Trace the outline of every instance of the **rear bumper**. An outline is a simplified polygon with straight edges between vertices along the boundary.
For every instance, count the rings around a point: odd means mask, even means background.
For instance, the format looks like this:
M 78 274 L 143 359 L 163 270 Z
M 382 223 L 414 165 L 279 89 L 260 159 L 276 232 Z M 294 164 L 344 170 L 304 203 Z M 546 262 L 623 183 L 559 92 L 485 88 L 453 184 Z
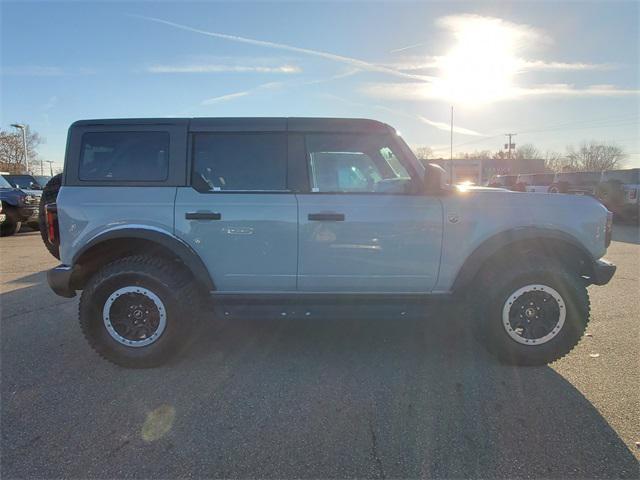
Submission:
M 75 290 L 71 286 L 72 267 L 65 265 L 60 265 L 47 272 L 47 280 L 50 287 L 57 295 L 68 298 L 73 298 L 76 294 Z
M 608 261 L 603 259 L 601 259 L 594 262 L 593 267 L 593 274 L 591 278 L 591 282 L 596 285 L 605 285 L 610 281 L 614 274 L 617 266 Z

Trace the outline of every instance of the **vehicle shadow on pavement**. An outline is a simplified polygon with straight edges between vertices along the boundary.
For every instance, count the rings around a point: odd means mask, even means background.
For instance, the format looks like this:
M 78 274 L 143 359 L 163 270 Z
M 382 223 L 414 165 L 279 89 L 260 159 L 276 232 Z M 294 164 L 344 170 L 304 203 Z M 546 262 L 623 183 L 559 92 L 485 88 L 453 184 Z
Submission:
M 206 410 L 212 397 L 226 414 L 212 424 L 196 425 L 197 417 L 191 426 L 207 437 L 225 432 L 226 441 L 212 445 L 235 445 L 249 461 L 225 465 L 222 472 L 231 476 L 307 476 L 336 477 L 353 476 L 458 478 L 463 477 L 503 478 L 508 477 L 632 477 L 638 474 L 638 464 L 628 448 L 587 399 L 551 367 L 519 368 L 500 364 L 474 341 L 468 327 L 469 315 L 464 309 L 440 308 L 426 318 L 419 312 L 382 312 L 376 306 L 368 316 L 364 308 L 355 318 L 323 315 L 319 318 L 308 317 L 289 319 L 231 319 L 206 329 L 177 367 L 193 371 L 221 370 L 227 373 L 210 387 L 201 384 L 203 394 L 201 408 Z M 231 432 L 248 427 L 249 438 Z M 200 459 L 207 468 L 223 467 Z
M 2 319 L 2 474 L 7 477 L 68 477 L 167 478 L 186 477 L 357 477 L 612 478 L 637 477 L 638 465 L 634 456 L 589 401 L 551 367 L 521 368 L 500 365 L 475 342 L 468 327 L 469 313 L 463 309 L 438 307 L 426 315 L 422 309 L 364 307 L 347 312 L 304 309 L 283 317 L 277 312 L 242 312 L 244 317 L 205 321 L 183 355 L 165 367 L 149 370 L 124 370 L 102 361 L 88 348 L 76 324 L 77 298 L 45 308 L 39 315 L 17 315 Z M 40 290 L 39 285 L 5 293 L 1 300 L 17 305 L 30 301 Z

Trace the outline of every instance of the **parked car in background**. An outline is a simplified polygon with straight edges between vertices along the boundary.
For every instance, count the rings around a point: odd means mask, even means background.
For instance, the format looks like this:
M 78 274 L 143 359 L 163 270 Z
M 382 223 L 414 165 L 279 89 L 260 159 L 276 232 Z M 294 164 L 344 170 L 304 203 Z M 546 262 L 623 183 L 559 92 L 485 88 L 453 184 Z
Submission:
M 602 173 L 601 181 L 598 187 L 597 196 L 610 211 L 617 217 L 623 220 L 634 221 L 638 221 L 640 214 L 640 168 L 622 170 L 614 170 L 606 171 Z
M 597 171 L 595 172 L 563 172 L 556 174 L 555 181 L 549 187 L 549 193 L 565 193 L 577 195 L 585 195 L 596 196 L 602 173 L 603 172 Z
M 488 181 L 486 186 L 496 188 L 501 188 L 512 189 L 516 184 L 517 179 L 517 175 L 495 175 Z
M 14 187 L 2 176 L 0 176 L 0 200 L 2 204 L 2 210 L 4 218 L 0 226 L 0 236 L 7 236 L 12 235 L 19 231 L 22 223 L 27 223 L 31 225 L 38 225 L 38 211 L 39 199 L 32 195 L 26 193 L 20 189 Z
M 524 191 L 534 193 L 548 193 L 550 186 L 554 183 L 555 177 L 555 173 L 538 173 L 536 174 L 521 174 L 517 176 L 516 183 L 513 189 L 517 191 Z
M 32 175 L 24 174 L 4 174 L 2 175 L 5 179 L 12 187 L 17 188 L 36 199 L 36 203 L 39 204 L 42 193 L 43 187 Z M 37 212 L 36 215 L 29 218 L 23 222 L 33 229 L 39 229 L 39 224 Z
M 37 180 L 34 176 L 26 174 L 3 174 L 4 178 L 14 187 L 22 190 L 26 193 L 35 195 L 40 196 L 42 191 L 43 187 Z

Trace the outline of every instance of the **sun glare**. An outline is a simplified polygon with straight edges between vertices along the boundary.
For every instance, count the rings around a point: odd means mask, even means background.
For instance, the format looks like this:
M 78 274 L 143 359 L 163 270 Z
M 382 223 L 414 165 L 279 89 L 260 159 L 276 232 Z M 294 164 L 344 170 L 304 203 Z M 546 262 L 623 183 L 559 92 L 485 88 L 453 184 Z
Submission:
M 455 24 L 449 25 L 454 31 L 456 42 L 446 55 L 437 58 L 440 72 L 439 78 L 432 87 L 442 97 L 456 103 L 475 104 L 486 103 L 506 97 L 512 93 L 514 76 L 517 72 L 519 63 L 516 54 L 517 47 L 523 33 L 513 26 L 499 20 L 480 17 L 468 17 L 456 20 Z

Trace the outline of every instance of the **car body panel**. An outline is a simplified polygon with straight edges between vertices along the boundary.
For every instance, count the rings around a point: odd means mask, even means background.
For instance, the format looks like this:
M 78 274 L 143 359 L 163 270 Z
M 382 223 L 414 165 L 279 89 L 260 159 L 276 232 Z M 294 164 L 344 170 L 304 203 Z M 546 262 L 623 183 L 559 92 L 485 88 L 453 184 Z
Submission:
M 61 260 L 64 264 L 72 265 L 78 251 L 95 238 L 107 231 L 117 229 L 146 227 L 161 231 L 173 236 L 173 213 L 176 187 L 115 187 L 109 186 L 94 188 L 63 186 L 59 192 L 57 202 Z
M 297 203 L 294 193 L 201 193 L 190 187 L 178 187 L 175 205 L 175 233 L 177 237 L 188 243 L 203 260 L 209 271 L 217 290 L 226 292 L 243 291 L 267 292 L 274 291 L 296 291 L 298 242 L 297 235 Z M 220 215 L 220 219 L 186 219 L 188 212 L 199 213 L 215 213 Z
M 535 229 L 560 232 L 564 238 L 574 239 L 576 244 L 584 246 L 594 260 L 602 257 L 605 252 L 605 231 L 608 211 L 596 200 L 588 196 L 577 196 L 546 194 L 533 194 L 494 189 L 467 188 L 442 198 L 444 223 L 442 262 L 436 291 L 450 291 L 462 267 L 474 250 L 494 236 L 504 232 L 527 228 L 534 235 Z
M 419 195 L 367 194 L 312 194 L 298 195 L 299 207 L 299 246 L 298 290 L 306 292 L 431 292 L 437 280 L 442 240 L 442 206 L 439 198 Z M 337 213 L 345 216 L 343 221 L 312 221 L 308 216 L 319 213 Z

